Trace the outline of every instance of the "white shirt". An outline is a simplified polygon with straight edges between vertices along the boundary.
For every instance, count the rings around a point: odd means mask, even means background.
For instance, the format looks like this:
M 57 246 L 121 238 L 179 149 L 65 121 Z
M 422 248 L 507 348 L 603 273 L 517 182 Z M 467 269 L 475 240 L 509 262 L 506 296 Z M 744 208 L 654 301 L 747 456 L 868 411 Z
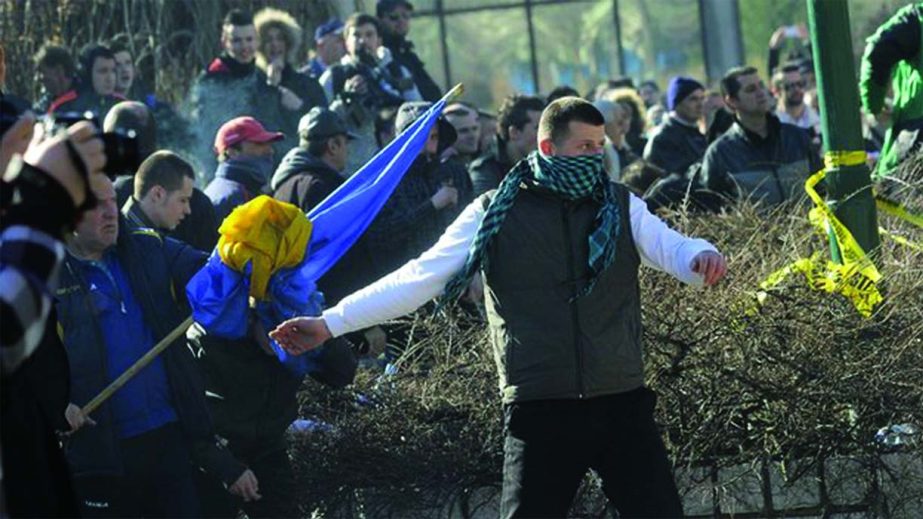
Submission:
M 788 112 L 783 109 L 777 110 L 777 116 L 780 122 L 794 125 L 804 129 L 814 129 L 815 133 L 819 134 L 820 126 L 821 121 L 817 112 L 809 105 L 805 104 L 801 116 L 796 119 L 791 116 Z
M 485 212 L 480 201 L 476 200 L 469 204 L 431 248 L 388 275 L 343 299 L 335 306 L 325 311 L 323 317 L 332 335 L 337 336 L 369 327 L 412 312 L 430 300 L 442 294 L 446 285 L 464 266 L 469 249 Z M 684 283 L 699 286 L 703 285 L 703 276 L 691 271 L 693 257 L 704 251 L 717 251 L 705 240 L 688 238 L 671 229 L 661 220 L 649 212 L 645 203 L 634 195 L 630 195 L 630 223 L 636 247 L 643 264 L 669 273 Z

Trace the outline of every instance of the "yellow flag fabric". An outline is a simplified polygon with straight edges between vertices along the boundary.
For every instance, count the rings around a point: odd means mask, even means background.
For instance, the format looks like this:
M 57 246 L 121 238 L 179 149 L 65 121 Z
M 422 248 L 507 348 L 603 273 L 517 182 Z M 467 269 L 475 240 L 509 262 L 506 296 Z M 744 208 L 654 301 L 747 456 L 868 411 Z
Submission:
M 252 263 L 249 295 L 260 300 L 265 297 L 270 276 L 280 269 L 298 265 L 304 257 L 311 234 L 312 225 L 300 208 L 263 195 L 235 208 L 218 229 L 220 234 L 217 250 L 223 262 L 229 267 L 243 273 L 247 263 Z

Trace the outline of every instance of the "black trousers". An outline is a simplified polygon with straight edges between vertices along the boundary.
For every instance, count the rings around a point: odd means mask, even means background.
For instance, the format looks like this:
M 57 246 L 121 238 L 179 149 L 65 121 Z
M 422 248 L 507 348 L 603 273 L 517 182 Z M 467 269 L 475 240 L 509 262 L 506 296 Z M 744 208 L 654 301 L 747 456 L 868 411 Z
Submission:
M 203 518 L 236 518 L 241 508 L 249 518 L 291 518 L 300 516 L 297 504 L 295 476 L 285 448 L 266 450 L 265 446 L 258 442 L 251 445 L 240 445 L 230 444 L 229 448 L 238 460 L 244 463 L 252 470 L 258 481 L 261 500 L 245 502 L 240 498 L 232 495 L 214 478 L 201 473 L 198 479 L 199 491 L 203 501 Z
M 583 400 L 546 400 L 504 405 L 505 431 L 503 485 L 501 507 L 501 518 L 565 517 L 587 469 L 593 468 L 602 480 L 604 493 L 622 517 L 681 517 L 683 512 L 664 445 L 653 417 L 656 395 L 646 387 L 628 392 Z
M 76 477 L 75 483 L 83 517 L 138 517 L 191 518 L 200 516 L 199 501 L 193 481 L 193 468 L 179 424 L 172 423 L 132 438 L 122 440 L 120 444 L 124 473 L 122 477 Z

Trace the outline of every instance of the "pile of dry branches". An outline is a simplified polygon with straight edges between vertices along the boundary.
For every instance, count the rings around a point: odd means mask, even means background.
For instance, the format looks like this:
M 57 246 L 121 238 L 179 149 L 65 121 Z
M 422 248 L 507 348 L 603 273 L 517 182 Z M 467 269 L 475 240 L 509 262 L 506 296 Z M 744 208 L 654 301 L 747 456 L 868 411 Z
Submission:
M 658 419 L 678 471 L 706 467 L 715 472 L 723 467 L 780 465 L 788 485 L 818 477 L 826 460 L 845 455 L 874 461 L 884 452 L 874 439 L 877 429 L 895 423 L 923 423 L 923 254 L 884 238 L 877 259 L 885 301 L 870 319 L 861 318 L 846 298 L 810 290 L 802 278 L 792 277 L 769 292 L 761 305 L 755 298 L 761 280 L 786 264 L 827 246 L 810 226 L 804 206 L 765 213 L 743 206 L 721 215 L 668 214 L 675 228 L 710 240 L 729 256 L 730 272 L 720 287 L 702 291 L 682 286 L 669 276 L 648 270 L 642 276 L 643 315 L 648 385 L 659 394 Z M 389 378 L 365 372 L 350 391 L 331 392 L 309 385 L 302 394 L 303 414 L 331 423 L 337 431 L 297 437 L 292 452 L 300 476 L 305 513 L 318 510 L 333 516 L 432 516 L 435 509 L 447 513 L 451 502 L 459 515 L 469 516 L 499 488 L 502 462 L 501 412 L 492 355 L 483 328 L 466 328 L 443 316 L 425 316 L 413 321 L 428 333 L 413 347 L 422 353 Z M 893 510 L 923 495 L 923 483 L 915 496 L 889 494 L 877 486 L 857 499 L 866 510 Z M 605 506 L 590 477 L 575 505 L 575 513 L 605 515 Z M 891 231 L 921 241 L 923 232 L 884 216 L 880 223 Z M 923 442 L 919 442 L 911 455 L 920 455 Z M 905 168 L 923 169 L 923 160 Z M 922 199 L 904 197 L 912 206 Z M 921 186 L 914 183 L 904 195 Z

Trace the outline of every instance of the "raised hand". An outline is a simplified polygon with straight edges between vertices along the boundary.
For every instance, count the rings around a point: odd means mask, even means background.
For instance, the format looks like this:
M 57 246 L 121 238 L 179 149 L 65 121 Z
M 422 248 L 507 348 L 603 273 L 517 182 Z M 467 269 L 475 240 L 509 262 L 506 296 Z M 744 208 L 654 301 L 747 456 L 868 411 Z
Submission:
M 456 205 L 458 200 L 458 192 L 457 188 L 447 185 L 443 185 L 431 198 L 431 202 L 438 211 L 447 207 Z
M 273 339 L 287 352 L 294 355 L 299 355 L 318 347 L 332 337 L 323 318 L 299 317 L 285 321 L 268 334 Z

